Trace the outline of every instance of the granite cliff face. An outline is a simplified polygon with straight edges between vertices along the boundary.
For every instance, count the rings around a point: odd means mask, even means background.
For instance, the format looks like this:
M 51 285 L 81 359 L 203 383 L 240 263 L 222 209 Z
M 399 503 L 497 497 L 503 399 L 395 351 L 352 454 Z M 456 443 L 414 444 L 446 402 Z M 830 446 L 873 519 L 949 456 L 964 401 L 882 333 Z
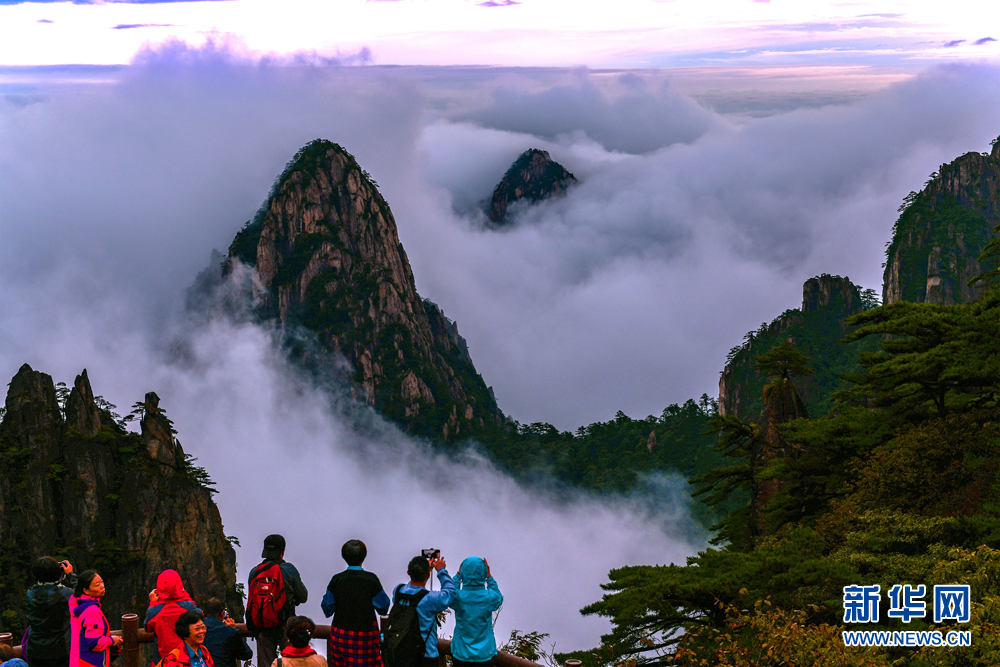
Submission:
M 392 213 L 371 179 L 343 147 L 318 139 L 305 146 L 289 164 L 256 217 L 239 232 L 229 249 L 225 272 L 233 274 L 238 262 L 254 267 L 253 291 L 263 318 L 277 321 L 291 338 L 303 331 L 317 342 L 296 352 L 308 366 L 337 369 L 337 360 L 346 360 L 346 373 L 359 397 L 410 432 L 447 442 L 499 424 L 503 418 L 490 391 L 476 371 L 456 326 L 436 305 L 419 297 Z
M 489 220 L 496 224 L 506 223 L 510 206 L 519 201 L 536 202 L 565 194 L 567 188 L 579 181 L 561 165 L 552 160 L 548 152 L 538 149 L 530 149 L 521 154 L 505 174 L 493 192 L 488 211 Z
M 977 258 L 994 235 L 992 230 L 1000 221 L 1000 142 L 996 142 L 990 154 L 971 152 L 941 166 L 938 173 L 933 174 L 923 190 L 907 197 L 887 249 L 883 282 L 883 302 L 908 301 L 944 304 L 971 303 L 981 298 L 985 286 L 980 282 L 969 286 L 968 282 L 984 270 Z
M 858 353 L 872 345 L 871 341 L 859 341 L 846 346 L 840 342 L 847 330 L 844 319 L 865 309 L 862 293 L 848 278 L 824 274 L 805 281 L 801 309 L 790 309 L 756 331 L 748 333 L 743 344 L 731 350 L 719 384 L 719 414 L 736 416 L 745 421 L 761 422 L 761 414 L 765 407 L 762 398 L 763 388 L 767 380 L 753 369 L 753 361 L 790 337 L 797 349 L 810 358 L 816 370 L 815 375 L 797 380 L 802 402 L 813 416 L 822 416 L 833 406 L 829 395 L 841 386 L 838 374 L 857 371 Z
M 23 365 L 11 381 L 0 426 L 0 532 L 0 572 L 3 576 L 0 591 L 0 631 L 24 631 L 23 603 L 26 589 L 31 585 L 30 566 L 41 555 L 70 559 L 78 571 L 95 567 L 104 577 L 108 591 L 102 607 L 114 627 L 123 613 L 145 614 L 148 594 L 161 570 L 172 568 L 179 570 L 188 591 L 197 601 L 219 596 L 235 616 L 243 617 L 242 597 L 236 591 L 236 559 L 202 470 L 191 466 L 153 392 L 141 403 L 141 434 L 127 432 L 115 417 L 97 404 L 85 369 L 76 379 L 62 409 L 51 377 Z

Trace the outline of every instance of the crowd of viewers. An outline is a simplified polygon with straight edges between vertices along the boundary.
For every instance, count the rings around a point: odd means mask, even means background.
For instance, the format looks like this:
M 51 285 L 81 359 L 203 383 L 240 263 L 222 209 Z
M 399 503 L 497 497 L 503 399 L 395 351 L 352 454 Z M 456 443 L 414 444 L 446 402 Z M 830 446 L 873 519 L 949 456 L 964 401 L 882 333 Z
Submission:
M 420 667 L 439 665 L 438 636 L 441 614 L 450 607 L 455 613 L 455 629 L 451 647 L 453 666 L 490 665 L 497 653 L 492 616 L 504 600 L 484 558 L 466 558 L 453 578 L 446 569 L 446 562 L 436 550 L 413 558 L 406 567 L 409 580 L 396 586 L 389 597 L 376 574 L 363 570 L 368 548 L 359 540 L 348 540 L 340 552 L 348 567 L 331 578 L 320 604 L 324 614 L 332 619 L 325 660 L 310 645 L 317 626 L 310 618 L 295 614 L 295 607 L 307 602 L 308 593 L 295 566 L 284 560 L 285 540 L 281 535 L 269 535 L 264 542 L 262 561 L 249 574 L 248 627 L 257 644 L 257 667 Z M 42 556 L 31 568 L 36 582 L 27 592 L 28 627 L 21 644 L 23 658 L 15 658 L 11 648 L 0 644 L 0 667 L 108 667 L 121 650 L 122 638 L 113 634 L 100 605 L 106 589 L 101 574 L 91 569 L 76 575 L 70 562 Z M 251 648 L 220 600 L 212 597 L 199 608 L 186 591 L 178 571 L 163 570 L 150 594 L 143 627 L 155 637 L 155 656 L 150 667 L 237 667 L 254 656 Z M 437 574 L 440 590 L 426 589 L 433 569 Z M 262 590 L 271 602 L 270 610 L 256 606 Z

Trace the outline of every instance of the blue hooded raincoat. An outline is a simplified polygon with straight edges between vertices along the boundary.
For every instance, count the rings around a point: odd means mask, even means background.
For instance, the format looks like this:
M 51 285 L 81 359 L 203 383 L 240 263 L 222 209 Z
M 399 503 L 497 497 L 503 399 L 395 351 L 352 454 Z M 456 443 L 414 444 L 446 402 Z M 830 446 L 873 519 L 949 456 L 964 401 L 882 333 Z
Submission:
M 487 662 L 497 654 L 496 642 L 493 631 L 492 613 L 501 607 L 503 597 L 494 578 L 486 576 L 487 569 L 482 557 L 468 557 L 462 563 L 460 569 L 454 580 L 457 589 L 450 606 L 455 610 L 456 625 L 451 646 L 452 655 L 457 659 L 466 662 Z

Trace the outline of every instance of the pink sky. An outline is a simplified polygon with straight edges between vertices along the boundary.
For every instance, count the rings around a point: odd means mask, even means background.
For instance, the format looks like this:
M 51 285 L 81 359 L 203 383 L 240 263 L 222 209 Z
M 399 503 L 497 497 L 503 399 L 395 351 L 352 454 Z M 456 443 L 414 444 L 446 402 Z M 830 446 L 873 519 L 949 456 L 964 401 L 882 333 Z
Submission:
M 0 65 L 120 64 L 129 62 L 138 49 L 176 38 L 197 46 L 212 35 L 239 42 L 251 53 L 282 55 L 305 53 L 336 57 L 365 51 L 375 64 L 629 67 L 698 67 L 732 65 L 842 65 L 912 69 L 955 60 L 1000 61 L 1000 3 L 962 0 L 941 3 L 883 0 L 801 2 L 797 0 L 617 0 L 611 4 L 573 0 L 390 0 L 242 0 L 182 2 L 27 2 L 0 0 Z

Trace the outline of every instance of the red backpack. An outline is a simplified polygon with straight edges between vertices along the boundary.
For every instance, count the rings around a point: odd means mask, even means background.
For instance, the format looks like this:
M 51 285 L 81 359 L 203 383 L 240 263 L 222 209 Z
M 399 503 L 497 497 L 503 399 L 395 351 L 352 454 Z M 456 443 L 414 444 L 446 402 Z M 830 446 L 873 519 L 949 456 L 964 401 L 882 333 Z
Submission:
M 259 570 L 250 583 L 248 598 L 246 619 L 248 628 L 254 633 L 264 630 L 279 627 L 282 621 L 282 611 L 286 602 L 283 578 L 279 562 Z

